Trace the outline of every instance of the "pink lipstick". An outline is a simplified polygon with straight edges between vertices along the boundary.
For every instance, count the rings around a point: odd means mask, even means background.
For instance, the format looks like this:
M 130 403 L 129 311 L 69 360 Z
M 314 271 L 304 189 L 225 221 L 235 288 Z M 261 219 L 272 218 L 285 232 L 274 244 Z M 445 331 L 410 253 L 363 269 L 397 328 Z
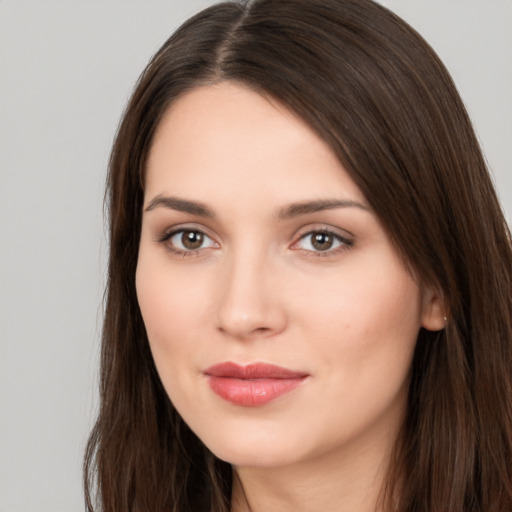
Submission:
M 261 406 L 297 388 L 306 378 L 309 374 L 294 371 L 274 365 L 263 363 L 257 363 L 244 366 L 231 362 L 226 362 L 210 367 L 204 371 L 211 389 L 222 398 L 234 404 L 249 407 Z

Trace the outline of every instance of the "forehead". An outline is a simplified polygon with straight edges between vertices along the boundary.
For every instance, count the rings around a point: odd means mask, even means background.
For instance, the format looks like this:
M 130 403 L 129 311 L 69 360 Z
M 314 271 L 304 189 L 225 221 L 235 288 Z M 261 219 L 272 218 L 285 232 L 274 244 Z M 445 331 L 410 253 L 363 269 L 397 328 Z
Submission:
M 226 192 L 239 195 L 243 191 L 280 191 L 283 196 L 310 191 L 314 195 L 331 197 L 335 188 L 342 195 L 349 195 L 354 199 L 363 199 L 362 195 L 350 178 L 329 146 L 302 120 L 277 101 L 264 96 L 242 85 L 230 82 L 223 82 L 216 84 L 197 88 L 185 94 L 172 103 L 158 126 L 148 160 L 146 180 L 146 194 L 178 192 L 195 195 L 213 191 L 216 186 L 224 186 Z

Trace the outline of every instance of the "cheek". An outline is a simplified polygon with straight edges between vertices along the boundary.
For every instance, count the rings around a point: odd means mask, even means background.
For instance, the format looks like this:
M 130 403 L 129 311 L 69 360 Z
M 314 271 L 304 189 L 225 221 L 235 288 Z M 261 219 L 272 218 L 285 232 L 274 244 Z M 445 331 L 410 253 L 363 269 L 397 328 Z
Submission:
M 151 257 L 141 248 L 136 274 L 136 288 L 138 301 L 145 326 L 151 351 L 158 371 L 165 387 L 168 382 L 180 368 L 181 354 L 189 348 L 185 342 L 187 332 L 193 320 L 191 305 L 195 303 L 190 296 L 193 291 L 186 284 L 182 283 L 169 273 L 168 265 L 154 257 Z
M 141 247 L 136 274 L 136 288 L 138 301 L 151 344 L 168 340 L 179 339 L 199 321 L 198 314 L 201 309 L 199 302 L 204 295 L 204 286 L 199 289 L 198 280 L 192 275 L 178 270 L 173 272 L 168 263 L 165 253 L 155 255 L 154 252 Z
M 367 266 L 365 273 L 348 273 L 336 280 L 330 281 L 328 287 L 311 288 L 307 298 L 303 298 L 297 313 L 310 344 L 311 355 L 318 369 L 318 382 L 321 388 L 319 395 L 325 397 L 318 407 L 327 409 L 330 403 L 338 404 L 328 420 L 334 427 L 317 427 L 327 429 L 325 436 L 326 440 L 355 435 L 374 423 L 379 425 L 379 418 L 395 416 L 399 418 L 406 399 L 412 359 L 420 326 L 420 294 L 417 286 L 402 267 L 386 266 L 386 274 Z
M 366 375 L 370 381 L 381 375 L 383 379 L 394 372 L 402 376 L 407 375 L 421 323 L 421 297 L 419 288 L 410 275 L 395 258 L 381 257 L 378 265 L 368 261 L 360 260 L 317 286 L 309 286 L 307 295 L 295 293 L 298 301 L 296 316 L 308 332 L 307 338 L 315 341 L 315 351 L 333 370 L 336 366 L 346 368 L 345 376 Z

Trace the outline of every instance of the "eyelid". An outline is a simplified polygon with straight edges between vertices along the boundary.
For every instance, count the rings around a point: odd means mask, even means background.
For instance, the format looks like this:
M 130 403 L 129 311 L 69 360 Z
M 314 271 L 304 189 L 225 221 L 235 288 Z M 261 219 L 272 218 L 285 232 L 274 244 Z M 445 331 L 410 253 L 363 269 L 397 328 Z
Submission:
M 293 250 L 301 251 L 316 256 L 330 256 L 349 249 L 354 245 L 355 236 L 348 231 L 326 225 L 315 225 L 302 228 L 296 235 L 293 242 L 290 247 Z M 324 250 L 324 251 L 297 247 L 300 242 L 309 236 L 319 233 L 324 233 L 332 236 L 339 242 L 338 246 Z
M 163 241 L 178 232 L 185 231 L 196 231 L 202 233 L 212 239 L 217 240 L 219 237 L 215 234 L 208 228 L 202 224 L 200 224 L 193 222 L 178 223 L 173 225 L 168 225 L 164 228 L 158 230 L 158 232 L 155 236 L 155 242 Z
M 220 245 L 215 236 L 210 233 L 209 230 L 204 228 L 204 226 L 200 226 L 193 224 L 182 224 L 169 227 L 162 232 L 155 238 L 155 242 L 166 246 L 166 249 L 171 253 L 183 256 L 197 256 L 206 249 L 218 248 Z M 177 247 L 173 247 L 169 242 L 174 236 L 187 231 L 199 233 L 213 242 L 213 244 L 206 247 L 200 247 L 196 249 L 182 249 Z
M 346 229 L 339 228 L 328 223 L 314 222 L 303 226 L 296 230 L 294 236 L 293 234 L 293 239 L 297 241 L 302 237 L 312 233 L 320 232 L 324 232 L 329 233 L 344 240 L 348 241 L 352 241 L 356 238 L 354 234 Z

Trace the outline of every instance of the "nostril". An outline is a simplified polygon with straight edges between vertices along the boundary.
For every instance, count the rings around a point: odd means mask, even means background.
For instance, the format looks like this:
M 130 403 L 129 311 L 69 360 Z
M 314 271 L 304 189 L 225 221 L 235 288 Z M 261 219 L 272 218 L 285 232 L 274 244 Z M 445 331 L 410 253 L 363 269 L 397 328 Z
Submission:
M 266 327 L 259 327 L 259 328 L 252 329 L 254 330 L 249 334 L 255 336 L 261 335 L 265 335 L 271 332 L 272 331 L 270 328 Z
M 257 327 L 253 328 L 249 326 L 237 325 L 239 326 L 229 325 L 219 326 L 219 331 L 230 336 L 241 339 L 247 339 L 253 337 L 260 337 L 268 335 L 272 333 L 273 329 L 269 327 Z

